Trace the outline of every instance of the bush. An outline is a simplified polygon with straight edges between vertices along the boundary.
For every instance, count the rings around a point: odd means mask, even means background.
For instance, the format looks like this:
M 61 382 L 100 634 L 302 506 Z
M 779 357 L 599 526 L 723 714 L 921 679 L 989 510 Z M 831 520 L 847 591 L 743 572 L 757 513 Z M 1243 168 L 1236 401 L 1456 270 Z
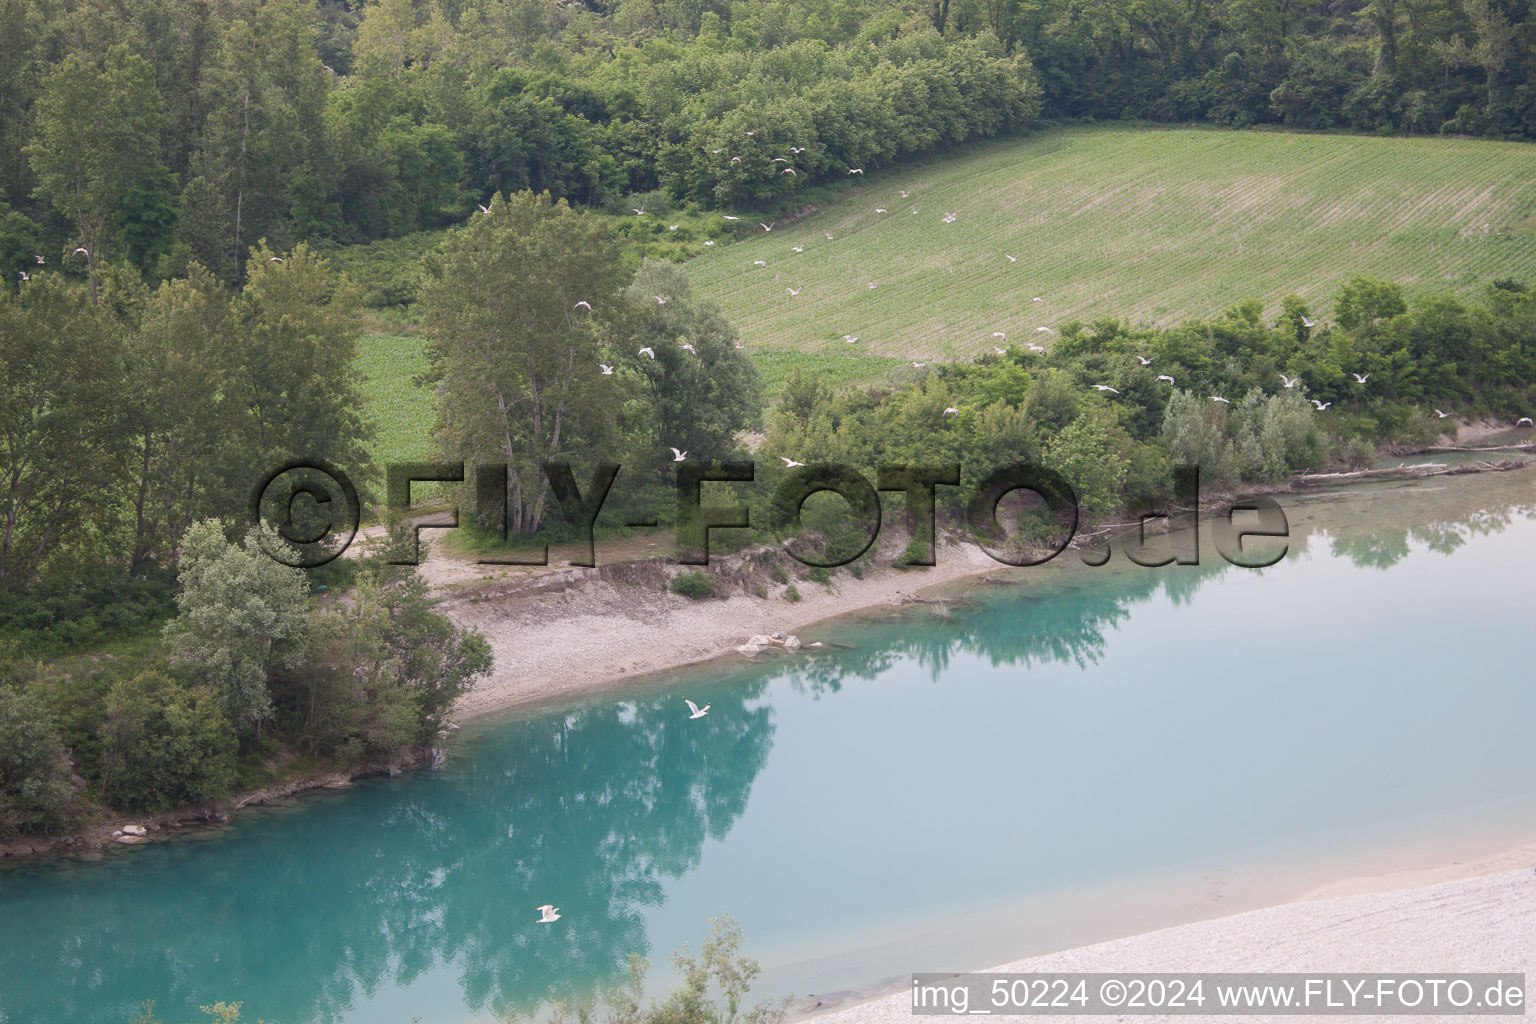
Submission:
M 698 571 L 680 574 L 672 579 L 670 586 L 672 592 L 697 601 L 715 595 L 715 582 L 708 574 Z
M 785 600 L 791 603 L 795 603 L 800 601 L 802 596 L 795 586 L 790 585 L 786 590 L 783 596 Z
M 829 586 L 831 582 L 829 568 L 817 566 L 812 568 L 808 574 L 808 579 L 813 582 Z
M 74 798 L 70 760 L 44 704 L 28 691 L 0 687 L 0 835 L 57 829 L 68 823 Z
M 152 670 L 114 685 L 107 696 L 105 716 L 101 726 L 103 795 L 112 806 L 132 811 L 151 811 L 212 800 L 228 792 L 235 778 L 236 735 L 211 688 L 189 689 Z

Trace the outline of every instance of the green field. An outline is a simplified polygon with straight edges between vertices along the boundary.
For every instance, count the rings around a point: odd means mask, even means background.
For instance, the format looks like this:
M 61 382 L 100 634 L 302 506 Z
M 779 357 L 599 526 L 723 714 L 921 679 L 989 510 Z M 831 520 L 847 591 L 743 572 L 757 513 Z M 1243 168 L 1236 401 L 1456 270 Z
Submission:
M 787 349 L 836 357 L 847 353 L 842 334 L 859 335 L 858 348 L 872 355 L 962 360 L 988 351 L 995 330 L 1023 342 L 1040 326 L 1107 315 L 1162 325 L 1217 313 L 1248 297 L 1270 303 L 1294 291 L 1324 312 L 1339 286 L 1353 273 L 1390 279 L 1416 290 L 1470 290 L 1499 277 L 1536 278 L 1536 147 L 1520 143 L 1115 126 L 1068 129 L 968 148 L 962 153 L 852 180 L 838 198 L 792 223 L 712 251 L 686 265 L 697 288 L 720 303 L 751 349 Z
M 366 413 L 376 424 L 376 437 L 370 451 L 378 464 L 427 460 L 430 454 L 429 433 L 435 419 L 435 405 L 431 388 L 412 384 L 412 378 L 427 368 L 426 343 L 423 337 L 368 334 L 361 339 L 357 364 L 367 402 Z

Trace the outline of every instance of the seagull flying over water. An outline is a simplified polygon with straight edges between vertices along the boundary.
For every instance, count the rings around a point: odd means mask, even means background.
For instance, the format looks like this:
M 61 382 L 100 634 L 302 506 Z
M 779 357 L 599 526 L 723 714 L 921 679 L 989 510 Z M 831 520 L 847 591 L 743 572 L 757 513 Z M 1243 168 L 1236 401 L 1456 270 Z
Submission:
M 679 450 L 675 446 L 670 448 L 674 455 L 674 462 L 681 462 L 686 460 L 687 452 Z
M 36 264 L 40 265 L 44 265 L 46 261 L 42 255 L 36 255 L 35 258 Z
M 760 222 L 760 226 L 762 227 L 765 232 L 771 232 L 774 224 Z
M 479 210 L 483 214 L 488 214 L 492 211 L 486 206 L 477 202 L 476 204 Z
M 690 710 L 690 720 L 701 718 L 708 714 L 709 709 L 712 705 L 708 703 L 701 709 L 691 699 L 685 699 L 685 702 L 688 706 Z
M 25 282 L 30 280 L 30 276 L 27 272 L 23 271 L 19 271 L 19 274 L 22 281 Z
M 848 172 L 850 175 L 857 174 L 861 175 L 864 173 L 862 168 L 850 168 Z
M 639 208 L 631 208 L 633 212 L 637 215 L 643 215 L 644 211 L 643 206 Z
M 282 258 L 274 255 L 270 257 L 267 262 L 277 262 L 282 263 L 287 262 Z
M 787 469 L 788 468 L 803 467 L 805 464 L 787 457 L 780 456 L 781 460 L 785 463 Z
M 87 249 L 83 247 L 77 247 L 70 255 L 83 254 L 90 255 Z
M 537 923 L 542 923 L 549 924 L 560 919 L 562 915 L 558 914 L 558 908 L 552 905 L 544 905 L 537 908 L 541 915 Z

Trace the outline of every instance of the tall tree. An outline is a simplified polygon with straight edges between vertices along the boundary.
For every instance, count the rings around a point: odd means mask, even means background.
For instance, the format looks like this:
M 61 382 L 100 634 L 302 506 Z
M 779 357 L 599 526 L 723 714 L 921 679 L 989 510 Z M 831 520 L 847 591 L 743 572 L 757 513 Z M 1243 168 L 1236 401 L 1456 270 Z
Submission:
M 548 482 L 539 465 L 545 461 L 577 458 L 611 460 L 618 435 L 618 412 L 623 400 L 622 377 L 602 374 L 598 364 L 634 360 L 633 349 L 606 356 L 603 341 L 625 317 L 618 253 L 599 223 L 542 194 L 523 192 L 493 199 L 489 214 L 477 215 L 447 242 L 435 277 L 424 289 L 421 305 L 429 338 L 433 377 L 442 380 L 436 441 L 444 456 L 472 463 L 503 463 L 509 465 L 508 525 L 520 532 L 536 531 L 544 513 Z
M 120 43 L 109 48 L 101 65 L 79 54 L 68 56 L 47 78 L 35 112 L 36 131 L 26 153 L 38 182 L 35 194 L 50 201 L 74 226 L 85 257 L 93 302 L 97 299 L 97 267 L 109 248 L 118 243 L 122 232 L 139 228 L 136 206 L 163 206 L 169 188 L 168 175 L 160 160 L 159 134 L 164 120 L 151 66 Z

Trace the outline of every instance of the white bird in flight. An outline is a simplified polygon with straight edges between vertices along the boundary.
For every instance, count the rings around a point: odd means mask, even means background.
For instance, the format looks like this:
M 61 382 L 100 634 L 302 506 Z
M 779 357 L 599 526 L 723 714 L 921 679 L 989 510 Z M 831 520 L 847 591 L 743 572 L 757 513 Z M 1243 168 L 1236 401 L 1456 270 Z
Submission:
M 1006 354 L 1006 349 L 993 345 L 995 346 L 992 346 L 995 353 L 999 355 L 1002 355 Z
M 654 349 L 648 346 L 639 349 L 637 354 L 645 355 L 654 361 L 655 357 Z
M 1452 413 L 1443 412 L 1437 408 L 1434 410 L 1436 413 L 1438 418 L 1448 418 Z
M 1156 381 L 1166 381 L 1171 385 L 1175 384 L 1174 378 L 1170 375 L 1160 375 L 1155 378 Z
M 762 267 L 766 267 L 766 261 L 762 260 L 757 260 L 752 264 L 755 266 Z
M 723 219 L 731 221 L 740 220 L 739 216 L 731 215 L 723 215 Z
M 705 240 L 703 244 L 707 247 L 712 246 L 715 244 L 713 240 Z
M 1281 372 L 1279 375 L 1283 383 L 1285 388 L 1290 389 L 1300 382 L 1300 378 L 1290 378 Z
M 1042 326 L 1035 329 L 1037 333 L 1055 333 L 1053 329 L 1049 327 Z
M 653 297 L 655 298 L 659 305 L 665 305 L 669 301 L 667 297 L 657 295 Z
M 1142 366 L 1147 366 L 1154 360 L 1151 358 L 1138 355 L 1136 357 L 1139 361 Z
M 586 308 L 590 313 L 592 310 L 592 305 L 586 300 L 580 300 L 573 305 L 573 309 L 578 308 Z
M 1044 347 L 1033 343 L 1030 343 L 1026 346 L 1029 351 L 1039 353 L 1045 352 Z
M 552 905 L 544 905 L 537 908 L 541 915 L 537 923 L 552 923 L 560 919 L 562 915 L 558 914 L 558 908 Z
M 1522 417 L 1514 424 L 1517 428 L 1521 426 L 1531 426 L 1536 425 L 1536 421 L 1533 421 L 1531 417 Z
M 876 207 L 875 212 L 879 214 L 884 214 L 888 212 L 886 208 L 880 207 Z
M 922 368 L 926 366 L 926 362 L 914 361 L 911 365 L 915 368 Z
M 1329 402 L 1325 403 L 1315 399 L 1311 400 L 1319 412 L 1325 410 L 1333 403 Z
M 805 464 L 787 457 L 780 456 L 781 460 L 785 463 L 787 469 L 788 468 L 803 467 Z
M 637 215 L 643 215 L 644 211 L 643 206 L 639 208 L 631 208 L 633 212 Z
M 1118 390 L 1110 386 L 1102 384 L 1096 384 L 1091 386 L 1095 390 L 1102 392 L 1110 392 L 1116 394 L 1121 394 Z
M 797 155 L 801 153 L 805 152 L 805 147 L 795 147 L 791 146 L 790 149 L 791 153 Z
M 908 190 L 899 190 L 899 193 L 902 198 L 908 198 L 910 194 Z
M 490 214 L 490 209 L 486 206 L 477 202 L 476 204 L 480 212 L 484 214 Z
M 955 407 L 946 407 L 943 412 L 943 415 L 948 416 L 954 416 L 958 417 L 960 411 Z
M 1231 404 L 1229 400 L 1223 397 L 1217 396 L 1212 396 L 1213 403 L 1214 402 L 1227 404 Z
M 825 233 L 825 238 L 829 241 L 833 240 L 834 236 L 830 233 Z
M 19 271 L 20 279 L 25 282 L 30 280 L 30 276 L 27 272 L 23 271 Z
M 674 231 L 678 230 L 680 225 L 673 224 L 668 227 L 668 231 Z
M 851 344 L 859 341 L 858 336 L 846 334 L 842 336 L 845 342 Z
M 857 174 L 861 175 L 864 173 L 862 168 L 850 168 L 848 172 L 850 175 Z
M 772 158 L 769 163 L 776 162 L 783 162 L 787 163 L 789 162 L 787 158 L 779 158 Z
M 796 245 L 792 247 L 792 251 L 796 253 L 801 253 L 804 251 L 803 246 Z
M 733 156 L 729 162 L 733 164 L 738 164 L 742 162 L 740 156 Z
M 994 331 L 991 336 L 995 338 L 1006 339 L 1006 332 L 1002 331 Z
M 690 720 L 701 718 L 708 714 L 709 709 L 712 705 L 708 702 L 703 708 L 699 708 L 691 699 L 685 699 L 685 702 L 688 706 L 690 710 Z
M 1009 254 L 1005 254 L 1006 259 L 1010 262 L 1017 262 L 1017 257 Z
M 35 258 L 36 264 L 40 265 L 44 265 L 46 261 L 42 255 L 36 255 Z
M 670 448 L 674 455 L 674 462 L 681 462 L 686 460 L 687 452 L 679 450 L 675 446 Z
M 1041 297 L 1034 297 L 1031 301 L 1038 303 L 1043 303 L 1044 299 Z
M 1317 325 L 1318 321 L 1317 320 L 1309 319 L 1305 314 L 1301 314 L 1301 318 L 1303 325 L 1309 329 Z
M 801 289 L 797 289 L 786 287 L 786 290 L 790 296 L 798 296 L 803 290 L 803 285 Z
M 90 255 L 87 249 L 83 247 L 77 247 L 70 255 L 83 254 Z
M 797 172 L 792 168 L 786 168 L 781 172 L 784 174 L 788 174 L 793 176 L 797 176 Z
M 609 365 L 600 363 L 599 365 L 603 375 L 612 375 L 614 372 L 614 368 Z
M 760 222 L 760 226 L 762 227 L 765 232 L 771 232 L 774 224 L 768 223 L 764 223 Z
M 267 262 L 277 262 L 282 263 L 287 262 L 282 258 L 274 255 L 270 257 Z
M 1370 374 L 1361 375 L 1356 373 L 1352 373 L 1358 383 L 1365 384 Z
M 685 343 L 679 347 L 683 350 L 691 353 L 697 355 L 697 353 L 693 345 Z

